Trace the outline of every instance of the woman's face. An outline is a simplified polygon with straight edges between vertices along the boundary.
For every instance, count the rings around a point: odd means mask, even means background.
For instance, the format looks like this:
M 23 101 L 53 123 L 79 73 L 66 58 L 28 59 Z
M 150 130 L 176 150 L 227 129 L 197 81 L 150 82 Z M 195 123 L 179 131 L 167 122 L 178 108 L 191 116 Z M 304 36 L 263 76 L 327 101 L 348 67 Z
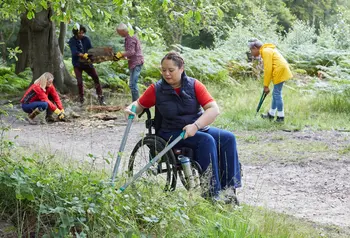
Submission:
M 170 59 L 166 59 L 162 62 L 161 69 L 162 75 L 166 82 L 174 88 L 177 88 L 181 86 L 181 74 L 182 74 L 184 70 L 183 67 L 179 68 L 174 62 L 174 61 Z
M 50 87 L 53 83 L 53 79 L 48 79 L 47 82 L 46 87 Z

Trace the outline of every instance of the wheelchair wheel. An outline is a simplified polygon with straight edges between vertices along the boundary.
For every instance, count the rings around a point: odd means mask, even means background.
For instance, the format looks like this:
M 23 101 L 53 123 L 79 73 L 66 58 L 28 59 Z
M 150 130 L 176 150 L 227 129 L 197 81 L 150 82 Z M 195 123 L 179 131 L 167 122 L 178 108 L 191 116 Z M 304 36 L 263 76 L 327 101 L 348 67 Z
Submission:
M 136 182 L 136 186 L 144 186 L 157 184 L 157 186 L 161 186 L 166 191 L 175 190 L 177 178 L 175 157 L 172 151 L 173 150 L 169 150 L 159 161 L 152 165 L 148 171 L 144 172 L 141 178 Z M 129 176 L 131 177 L 139 171 L 147 164 L 160 152 L 165 148 L 166 142 L 161 138 L 155 135 L 148 135 L 139 141 L 134 148 L 131 154 L 128 166 Z
M 195 161 L 191 159 L 192 179 L 193 177 L 194 183 L 194 187 L 191 189 L 195 189 L 200 188 L 201 184 L 201 179 L 202 171 L 201 167 L 198 162 Z M 188 182 L 186 180 L 184 173 L 182 169 L 181 165 L 180 163 L 177 169 L 180 180 L 184 187 L 188 190 L 190 189 Z

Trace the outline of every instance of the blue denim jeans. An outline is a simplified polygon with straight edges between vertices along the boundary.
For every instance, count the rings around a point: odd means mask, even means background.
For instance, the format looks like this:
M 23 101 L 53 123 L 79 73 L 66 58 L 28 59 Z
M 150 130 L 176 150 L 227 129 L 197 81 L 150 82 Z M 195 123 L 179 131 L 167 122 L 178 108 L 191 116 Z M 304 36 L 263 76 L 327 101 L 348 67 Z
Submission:
M 232 187 L 236 188 L 241 187 L 241 180 L 240 167 L 237 150 L 236 140 L 234 134 L 225 130 L 219 129 L 211 126 L 207 131 L 199 131 L 193 136 L 179 142 L 175 147 L 188 147 L 193 149 L 195 156 L 194 160 L 198 162 L 205 172 L 211 164 L 212 171 L 211 186 L 211 193 L 218 194 L 220 190 L 228 187 Z M 178 137 L 182 131 L 178 130 L 169 132 L 159 131 L 158 135 L 168 141 L 169 140 L 171 141 Z
M 32 102 L 27 104 L 22 104 L 22 108 L 24 112 L 29 113 L 33 112 L 37 107 L 40 111 L 43 111 L 47 109 L 48 108 L 48 104 L 47 102 L 39 101 L 34 101 L 36 102 Z
M 131 91 L 132 97 L 132 101 L 136 101 L 139 97 L 139 92 L 137 84 L 139 76 L 140 76 L 141 69 L 143 65 L 141 64 L 142 65 L 138 65 L 134 67 L 136 68 L 130 69 L 130 76 L 129 87 Z
M 281 83 L 274 85 L 272 96 L 272 102 L 271 109 L 276 109 L 277 107 L 277 111 L 283 111 L 283 105 L 282 90 L 284 83 L 283 81 L 282 83 Z

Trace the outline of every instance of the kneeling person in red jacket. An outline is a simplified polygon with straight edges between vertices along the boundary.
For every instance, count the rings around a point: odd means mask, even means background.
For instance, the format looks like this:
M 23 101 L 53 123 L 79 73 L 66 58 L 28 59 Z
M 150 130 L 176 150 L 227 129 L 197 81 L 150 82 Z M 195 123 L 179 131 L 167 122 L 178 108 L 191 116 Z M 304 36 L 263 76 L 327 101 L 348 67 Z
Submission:
M 58 120 L 63 120 L 65 116 L 64 113 L 64 109 L 62 105 L 61 101 L 53 84 L 53 80 L 54 78 L 52 74 L 48 72 L 43 73 L 27 90 L 21 100 L 21 105 L 24 112 L 28 113 L 28 120 L 30 124 L 36 124 L 34 118 L 43 111 L 46 110 L 47 112 L 46 117 L 46 121 L 50 122 L 54 122 L 54 118 L 52 116 L 53 112 L 58 115 Z

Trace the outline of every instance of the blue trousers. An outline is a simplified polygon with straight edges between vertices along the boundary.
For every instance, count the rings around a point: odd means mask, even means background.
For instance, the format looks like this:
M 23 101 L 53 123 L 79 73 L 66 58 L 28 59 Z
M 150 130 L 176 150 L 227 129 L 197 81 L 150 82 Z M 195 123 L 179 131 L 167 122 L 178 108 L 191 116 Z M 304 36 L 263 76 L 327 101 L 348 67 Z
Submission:
M 220 190 L 228 187 L 232 187 L 236 188 L 241 187 L 241 180 L 240 167 L 237 150 L 236 140 L 234 134 L 225 130 L 219 129 L 211 126 L 207 131 L 199 131 L 193 136 L 179 142 L 175 147 L 188 147 L 194 149 L 194 158 L 200 165 L 205 172 L 211 164 L 212 171 L 211 186 L 211 193 L 218 194 Z M 180 135 L 181 130 L 166 132 L 161 130 L 158 134 L 161 137 L 170 142 Z
M 272 102 L 271 109 L 276 109 L 277 107 L 277 111 L 283 111 L 283 105 L 282 90 L 284 83 L 283 81 L 282 83 L 281 83 L 274 85 L 272 96 Z
M 22 108 L 24 112 L 29 113 L 33 112 L 37 107 L 40 111 L 42 111 L 47 110 L 48 106 L 48 103 L 47 102 L 39 101 L 34 101 L 36 102 L 32 102 L 27 104 L 22 104 Z
M 139 76 L 140 76 L 141 70 L 141 69 L 143 65 L 138 65 L 134 67 L 136 68 L 130 69 L 130 76 L 129 87 L 131 91 L 132 96 L 132 100 L 133 102 L 137 100 L 139 97 L 139 92 L 137 84 Z

